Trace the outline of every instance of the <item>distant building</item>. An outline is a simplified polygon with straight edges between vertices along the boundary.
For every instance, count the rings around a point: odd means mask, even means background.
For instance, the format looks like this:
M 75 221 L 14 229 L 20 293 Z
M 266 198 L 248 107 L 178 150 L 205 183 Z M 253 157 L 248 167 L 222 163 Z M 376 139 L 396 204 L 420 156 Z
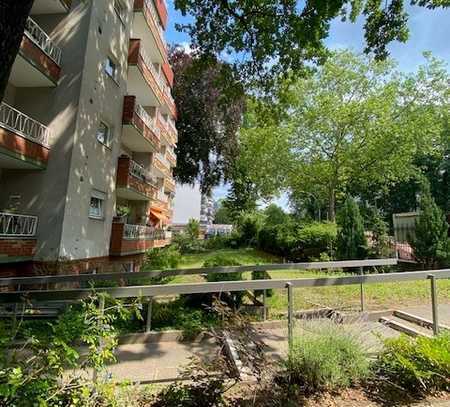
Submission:
M 213 198 L 209 195 L 203 194 L 201 197 L 200 223 L 203 225 L 210 225 L 214 222 L 215 214 L 215 207 Z

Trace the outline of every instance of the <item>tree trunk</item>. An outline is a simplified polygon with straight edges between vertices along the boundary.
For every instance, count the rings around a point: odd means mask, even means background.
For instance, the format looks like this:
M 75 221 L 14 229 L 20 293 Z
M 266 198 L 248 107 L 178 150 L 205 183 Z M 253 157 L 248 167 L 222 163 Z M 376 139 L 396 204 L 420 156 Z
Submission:
M 329 219 L 331 222 L 335 222 L 336 218 L 336 212 L 335 208 L 336 202 L 336 191 L 334 187 L 330 187 L 329 191 L 328 204 Z
M 30 13 L 34 0 L 0 0 L 0 103 L 3 99 L 11 71 L 12 66 L 19 51 L 25 28 L 26 21 Z

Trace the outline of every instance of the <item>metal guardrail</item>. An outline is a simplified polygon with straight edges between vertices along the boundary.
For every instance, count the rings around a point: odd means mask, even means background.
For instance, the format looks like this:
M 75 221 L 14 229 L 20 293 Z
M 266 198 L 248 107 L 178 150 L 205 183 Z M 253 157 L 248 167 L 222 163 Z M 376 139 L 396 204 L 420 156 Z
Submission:
M 2 102 L 0 105 L 0 127 L 4 127 L 6 129 L 18 134 L 31 141 L 40 144 L 45 147 L 49 148 L 49 142 L 51 134 L 50 129 L 39 122 L 33 119 L 9 105 Z
M 65 275 L 39 276 L 31 277 L 16 277 L 0 278 L 0 286 L 18 286 L 23 287 L 29 285 L 48 284 L 78 282 L 111 281 L 129 281 L 138 280 L 144 278 L 177 276 L 182 275 L 193 275 L 223 273 L 272 271 L 276 272 L 289 270 L 293 271 L 316 270 L 327 269 L 332 270 L 349 268 L 391 266 L 397 264 L 397 259 L 372 259 L 368 260 L 356 260 L 324 262 L 313 262 L 257 265 L 202 268 L 156 270 L 133 273 L 128 272 L 93 274 Z
M 25 26 L 25 34 L 36 44 L 52 59 L 59 65 L 61 64 L 61 58 L 62 52 L 60 48 L 55 45 L 53 41 L 43 30 L 32 18 L 28 17 Z
M 144 123 L 147 127 L 151 129 L 157 137 L 159 140 L 160 138 L 160 130 L 157 126 L 156 124 L 156 120 L 149 115 L 141 105 L 136 104 L 135 107 L 135 112 Z
M 132 160 L 130 160 L 130 162 L 129 173 L 136 178 L 150 185 L 155 188 L 157 188 L 157 180 L 151 175 L 150 171 L 147 170 L 141 165 Z
M 143 47 L 140 47 L 140 51 L 139 52 L 142 59 L 144 63 L 151 72 L 154 78 L 161 93 L 164 95 L 165 92 L 164 87 L 165 85 L 160 75 L 155 68 L 151 59 L 148 55 Z
M 159 17 L 157 13 L 156 9 L 154 5 L 153 0 L 145 0 L 144 2 L 146 7 L 149 11 L 154 21 L 155 25 L 157 28 L 160 39 L 166 52 L 167 52 L 167 44 L 165 39 L 163 30 L 159 21 Z
M 0 212 L 0 238 L 7 238 L 14 237 L 12 238 L 29 237 L 35 237 L 38 221 L 38 217 L 36 216 L 24 215 L 4 212 Z

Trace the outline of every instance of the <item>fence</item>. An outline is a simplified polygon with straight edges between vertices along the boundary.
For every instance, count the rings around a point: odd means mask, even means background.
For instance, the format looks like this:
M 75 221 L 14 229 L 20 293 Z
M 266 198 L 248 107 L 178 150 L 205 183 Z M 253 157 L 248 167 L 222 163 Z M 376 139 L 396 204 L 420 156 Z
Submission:
M 431 282 L 430 288 L 433 319 L 433 330 L 436 335 L 439 331 L 436 279 L 450 278 L 450 268 L 440 270 L 395 273 L 375 274 L 366 275 L 362 274 L 340 277 L 289 279 L 257 280 L 245 281 L 217 282 L 164 285 L 152 285 L 106 288 L 98 288 L 97 292 L 107 294 L 113 298 L 148 298 L 148 318 L 146 324 L 147 330 L 151 330 L 151 317 L 152 301 L 155 297 L 162 296 L 186 294 L 199 294 L 255 290 L 286 289 L 288 297 L 288 330 L 289 340 L 292 342 L 294 321 L 293 298 L 293 292 L 295 288 L 325 287 L 349 285 L 360 285 L 378 283 L 388 283 L 427 280 Z M 56 301 L 70 301 L 79 300 L 89 297 L 92 293 L 92 289 L 46 290 L 5 292 L 0 294 L 0 304 L 15 304 L 26 301 L 31 302 L 45 301 L 49 302 Z M 283 265 L 267 265 L 263 266 L 247 266 L 260 271 Z M 236 267 L 231 267 L 235 270 L 226 271 L 223 267 L 220 272 L 235 272 Z M 34 277 L 27 279 L 46 278 L 52 277 Z M 354 262 L 350 267 L 355 267 L 355 264 L 364 262 Z M 0 280 L 13 280 L 17 282 L 17 278 Z
M 13 213 L 0 212 L 0 238 L 13 238 L 34 237 L 36 233 L 38 218 L 34 216 L 25 215 Z

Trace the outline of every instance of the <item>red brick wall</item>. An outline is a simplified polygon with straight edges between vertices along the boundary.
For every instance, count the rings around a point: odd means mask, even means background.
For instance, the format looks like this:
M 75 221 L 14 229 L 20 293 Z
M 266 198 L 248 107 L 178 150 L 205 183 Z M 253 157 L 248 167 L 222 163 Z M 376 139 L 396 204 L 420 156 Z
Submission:
M 61 69 L 57 63 L 55 62 L 34 43 L 28 37 L 24 36 L 21 45 L 20 49 L 20 53 L 26 58 L 33 62 L 40 70 L 54 82 L 56 83 L 59 79 Z
M 130 158 L 125 156 L 121 156 L 118 160 L 117 175 L 116 182 L 117 186 L 125 187 L 125 189 L 128 185 L 129 172 L 130 162 Z
M 49 153 L 49 149 L 39 144 L 33 142 L 27 139 L 5 129 L 0 128 L 0 146 L 9 150 L 15 153 L 30 159 L 39 163 L 44 166 L 47 164 L 48 160 Z
M 133 123 L 141 132 L 144 137 L 154 144 L 155 150 L 159 150 L 160 148 L 160 140 L 157 134 L 153 132 L 153 130 L 148 127 L 140 117 L 136 114 L 134 114 Z
M 138 39 L 130 39 L 129 43 L 128 62 L 131 65 L 137 65 L 138 63 L 139 58 L 140 40 Z
M 123 239 L 123 234 L 124 224 L 120 223 L 112 223 L 112 229 L 110 247 L 110 252 L 112 256 L 121 256 L 129 254 L 143 253 L 154 246 L 154 241 L 142 239 L 143 240 L 133 240 Z
M 9 257 L 31 257 L 35 254 L 36 246 L 36 239 L 0 239 L 0 257 L 6 256 Z
M 130 162 L 130 158 L 126 156 L 120 156 L 118 162 L 116 184 L 119 187 L 126 188 L 130 188 L 148 197 L 148 198 L 152 198 L 158 191 L 150 185 L 133 176 L 129 174 Z

